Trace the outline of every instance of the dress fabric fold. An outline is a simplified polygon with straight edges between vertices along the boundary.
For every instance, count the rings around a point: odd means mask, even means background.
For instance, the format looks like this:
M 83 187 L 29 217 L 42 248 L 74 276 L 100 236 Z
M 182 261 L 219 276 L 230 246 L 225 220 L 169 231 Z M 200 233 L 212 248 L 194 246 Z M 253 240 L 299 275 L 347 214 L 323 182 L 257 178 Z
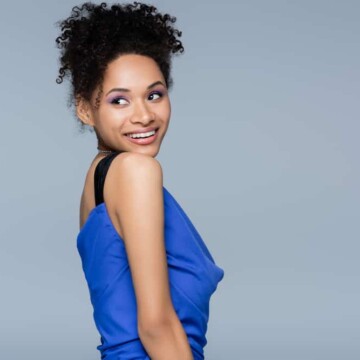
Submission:
M 105 203 L 102 202 L 91 211 L 77 238 L 77 248 L 81 258 L 82 268 L 86 279 L 93 308 L 93 316 L 96 327 L 100 335 L 100 343 L 97 347 L 101 354 L 101 359 L 112 360 L 151 360 L 140 340 L 137 329 L 137 318 L 136 299 L 124 242 L 117 232 L 110 219 Z M 189 218 L 179 204 L 167 189 L 163 186 L 164 206 L 164 217 L 165 227 L 164 232 L 171 296 L 175 310 L 186 332 L 195 360 L 204 360 L 204 348 L 207 343 L 206 335 L 209 317 L 209 310 L 210 298 L 217 288 L 218 284 L 224 277 L 224 270 L 216 264 L 210 252 Z

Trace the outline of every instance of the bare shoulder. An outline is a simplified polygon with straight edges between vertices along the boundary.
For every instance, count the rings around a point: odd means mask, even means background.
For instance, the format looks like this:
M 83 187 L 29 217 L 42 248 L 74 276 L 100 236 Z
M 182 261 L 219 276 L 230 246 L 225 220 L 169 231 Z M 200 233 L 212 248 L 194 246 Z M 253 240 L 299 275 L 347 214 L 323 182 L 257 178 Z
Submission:
M 129 171 L 134 172 L 145 170 L 147 171 L 154 172 L 161 170 L 161 165 L 158 160 L 148 155 L 132 152 L 123 152 L 116 156 L 113 161 L 114 165 L 112 165 L 113 171 L 111 172 L 115 173 L 115 176 L 125 174 L 120 170 L 125 170 L 125 169 Z
M 144 154 L 129 152 L 124 152 L 116 156 L 113 160 L 107 174 L 103 192 L 106 205 L 111 221 L 122 238 L 124 238 L 124 225 L 122 219 L 126 218 L 125 214 L 129 212 L 130 208 L 141 202 L 144 213 L 148 203 L 154 203 L 158 201 L 162 201 L 163 176 L 161 164 L 154 158 Z
M 131 152 L 124 152 L 115 157 L 110 168 L 108 169 L 107 180 L 108 184 L 107 189 L 104 189 L 104 198 L 113 198 L 114 193 L 122 186 L 129 190 L 141 186 L 145 186 L 151 179 L 158 182 L 158 186 L 162 186 L 162 167 L 158 160 L 150 156 L 144 154 Z

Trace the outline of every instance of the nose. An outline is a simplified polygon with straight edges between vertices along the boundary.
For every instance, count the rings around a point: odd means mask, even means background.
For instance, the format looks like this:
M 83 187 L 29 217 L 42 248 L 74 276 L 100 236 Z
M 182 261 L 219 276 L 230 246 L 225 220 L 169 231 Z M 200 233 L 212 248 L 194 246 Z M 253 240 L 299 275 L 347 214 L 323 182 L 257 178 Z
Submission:
M 140 101 L 134 106 L 134 111 L 133 115 L 131 119 L 132 122 L 139 122 L 146 125 L 147 124 L 151 122 L 155 119 L 155 115 L 149 108 L 146 104 Z

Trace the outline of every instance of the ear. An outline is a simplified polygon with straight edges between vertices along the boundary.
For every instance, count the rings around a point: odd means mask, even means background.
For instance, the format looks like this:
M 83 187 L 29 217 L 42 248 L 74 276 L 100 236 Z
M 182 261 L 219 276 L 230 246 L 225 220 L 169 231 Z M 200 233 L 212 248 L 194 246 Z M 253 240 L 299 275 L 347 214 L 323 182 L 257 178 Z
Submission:
M 81 120 L 81 122 L 85 124 L 85 125 L 94 126 L 93 118 L 90 105 L 86 100 L 81 97 L 77 97 L 76 102 L 76 113 L 77 117 Z

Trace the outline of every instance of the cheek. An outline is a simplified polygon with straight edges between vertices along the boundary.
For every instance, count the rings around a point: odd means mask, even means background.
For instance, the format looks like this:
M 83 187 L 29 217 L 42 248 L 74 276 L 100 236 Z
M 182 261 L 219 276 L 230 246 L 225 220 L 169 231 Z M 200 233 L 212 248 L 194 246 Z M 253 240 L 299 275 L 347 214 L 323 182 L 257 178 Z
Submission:
M 164 120 L 169 120 L 171 113 L 171 106 L 170 102 L 167 102 L 164 106 L 162 110 L 161 109 L 161 114 Z
M 125 115 L 118 112 L 120 111 L 113 108 L 105 107 L 99 112 L 98 121 L 100 126 L 105 129 L 109 129 L 121 126 L 124 121 L 125 116 L 123 116 Z

